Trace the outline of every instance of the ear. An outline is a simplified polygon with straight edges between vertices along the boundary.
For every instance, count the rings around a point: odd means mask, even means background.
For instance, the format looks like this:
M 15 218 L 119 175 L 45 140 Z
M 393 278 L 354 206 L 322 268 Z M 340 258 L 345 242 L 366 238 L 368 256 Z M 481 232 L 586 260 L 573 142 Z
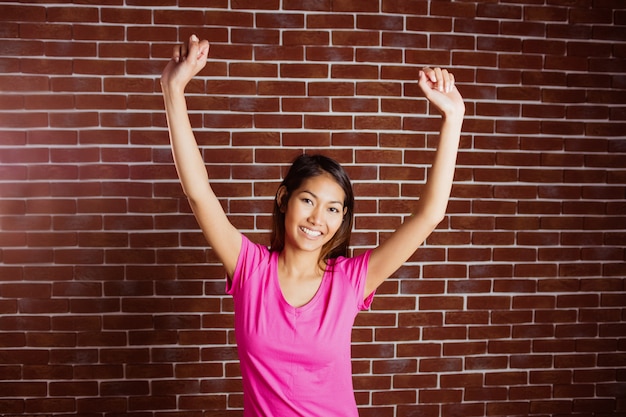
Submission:
M 285 213 L 287 205 L 287 191 L 286 187 L 284 185 L 280 186 L 276 194 L 276 203 L 278 206 L 281 213 Z

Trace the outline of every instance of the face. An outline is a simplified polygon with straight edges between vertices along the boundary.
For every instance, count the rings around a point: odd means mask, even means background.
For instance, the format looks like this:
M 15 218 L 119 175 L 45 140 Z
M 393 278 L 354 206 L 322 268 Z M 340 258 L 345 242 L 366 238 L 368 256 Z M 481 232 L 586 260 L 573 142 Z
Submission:
M 336 181 L 328 174 L 322 174 L 304 180 L 299 188 L 295 190 L 288 202 L 285 218 L 286 244 L 302 250 L 313 251 L 320 251 L 325 243 L 331 240 L 341 225 L 344 217 L 345 211 L 344 205 L 345 193 Z

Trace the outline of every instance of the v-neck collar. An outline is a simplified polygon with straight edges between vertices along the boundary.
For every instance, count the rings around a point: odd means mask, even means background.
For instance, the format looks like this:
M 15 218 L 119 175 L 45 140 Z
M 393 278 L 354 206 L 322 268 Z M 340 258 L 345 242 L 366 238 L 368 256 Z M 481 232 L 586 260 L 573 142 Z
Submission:
M 294 312 L 303 312 L 313 308 L 321 296 L 329 278 L 329 271 L 332 267 L 333 260 L 331 258 L 326 266 L 325 270 L 323 272 L 320 284 L 317 290 L 311 299 L 304 305 L 296 307 L 289 303 L 285 297 L 280 286 L 280 282 L 278 274 L 278 268 L 279 252 L 273 252 L 271 258 L 270 266 L 271 270 L 270 278 L 273 282 L 278 298 L 285 308 Z

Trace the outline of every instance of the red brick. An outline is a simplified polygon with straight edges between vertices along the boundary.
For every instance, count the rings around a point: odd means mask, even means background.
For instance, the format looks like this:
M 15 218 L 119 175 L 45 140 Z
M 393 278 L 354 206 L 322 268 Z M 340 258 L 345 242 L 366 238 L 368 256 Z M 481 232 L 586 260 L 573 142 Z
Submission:
M 497 326 L 492 325 L 488 326 L 474 326 L 469 329 L 469 339 L 496 339 L 509 338 L 511 335 L 511 326 L 505 325 Z
M 420 403 L 459 403 L 462 395 L 462 390 L 448 390 L 442 389 L 440 390 L 420 390 L 419 397 Z
M 324 28 L 349 29 L 353 28 L 355 24 L 354 17 L 352 14 L 331 13 L 333 14 L 308 14 L 306 18 L 306 28 Z
M 22 39 L 72 39 L 72 26 L 65 24 L 56 24 L 52 23 L 44 24 L 35 23 L 33 24 L 25 23 L 20 25 L 20 31 Z
M 308 94 L 311 96 L 353 96 L 355 92 L 355 87 L 353 83 L 349 82 L 314 82 L 309 84 L 308 89 Z
M 493 416 L 502 415 L 506 416 L 515 415 L 526 415 L 529 411 L 529 402 L 517 402 L 510 401 L 502 403 L 487 403 L 487 415 Z
M 261 61 L 302 61 L 304 58 L 304 52 L 302 47 L 298 46 L 282 46 L 267 45 L 263 46 L 254 46 L 254 54 L 255 58 Z
M 98 395 L 98 384 L 95 382 L 82 382 L 78 383 L 74 382 L 54 382 L 50 384 L 50 395 L 55 396 L 75 397 L 78 396 L 91 396 Z
M 443 340 L 466 339 L 467 335 L 466 328 L 458 326 L 451 326 L 447 327 L 433 327 L 425 328 L 423 332 L 423 340 Z
M 349 116 L 327 116 L 307 115 L 304 119 L 304 127 L 310 129 L 322 129 L 326 130 L 331 129 L 333 130 L 338 129 L 348 129 L 352 128 L 352 118 Z M 295 120 L 291 127 L 300 127 L 300 125 L 296 125 Z
M 46 7 L 30 6 L 24 6 L 4 5 L 2 8 L 2 20 L 5 21 L 42 21 L 42 22 L 46 20 Z
M 255 76 L 272 77 L 276 77 L 278 69 L 275 64 L 251 63 L 234 63 L 229 65 L 230 75 L 248 77 Z
M 127 407 L 127 399 L 121 397 L 115 398 L 81 398 L 77 400 L 77 411 L 80 413 L 85 413 L 95 409 L 113 413 L 117 413 L 126 411 Z
M 414 390 L 406 391 L 392 390 L 394 391 L 374 392 L 372 396 L 372 401 L 374 405 L 399 404 L 412 404 L 416 402 L 416 394 Z
M 283 32 L 283 43 L 286 45 L 328 45 L 329 41 L 329 33 L 322 31 L 305 30 L 301 31 L 293 30 L 295 31 Z M 308 60 L 315 60 L 313 51 L 317 48 L 310 48 L 306 50 Z

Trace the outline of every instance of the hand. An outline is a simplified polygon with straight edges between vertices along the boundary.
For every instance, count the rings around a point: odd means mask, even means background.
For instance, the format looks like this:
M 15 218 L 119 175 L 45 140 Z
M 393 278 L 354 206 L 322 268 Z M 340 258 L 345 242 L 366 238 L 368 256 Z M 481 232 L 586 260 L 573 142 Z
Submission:
M 454 75 L 445 69 L 424 67 L 419 73 L 419 79 L 418 84 L 425 96 L 445 118 L 452 117 L 462 117 L 465 112 L 465 106 L 461 95 L 455 85 L 455 80 Z
M 205 40 L 200 41 L 195 34 L 189 38 L 188 45 L 184 44 L 178 45 L 174 48 L 172 57 L 165 68 L 161 76 L 161 83 L 163 90 L 177 89 L 183 91 L 188 83 L 206 64 L 209 51 L 209 42 Z

